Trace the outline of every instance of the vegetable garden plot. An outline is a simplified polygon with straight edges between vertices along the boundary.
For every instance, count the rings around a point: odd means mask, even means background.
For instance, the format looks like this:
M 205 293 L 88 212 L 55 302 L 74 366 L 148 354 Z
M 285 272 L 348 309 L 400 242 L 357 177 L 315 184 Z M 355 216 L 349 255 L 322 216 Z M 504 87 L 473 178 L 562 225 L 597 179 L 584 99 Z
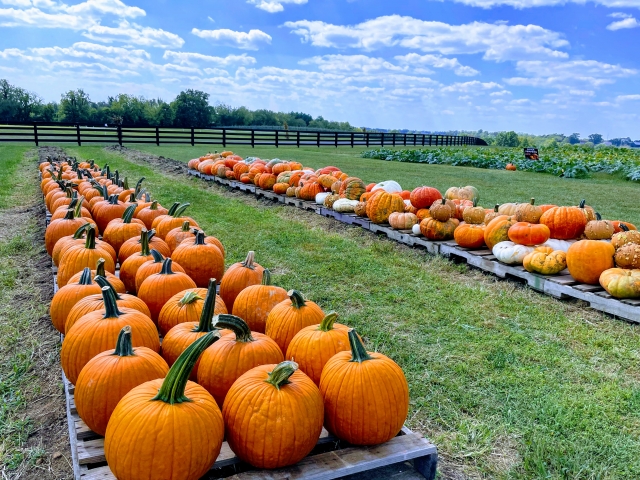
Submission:
M 331 389 L 321 395 L 315 382 L 302 372 L 307 369 L 300 353 L 299 364 L 283 360 L 282 351 L 295 342 L 305 324 L 278 320 L 281 311 L 288 315 L 290 310 L 303 311 L 315 304 L 294 291 L 284 293 L 286 299 L 274 306 L 266 319 L 266 335 L 255 331 L 242 318 L 227 314 L 227 309 L 242 304 L 243 287 L 269 288 L 269 273 L 265 268 L 257 274 L 251 251 L 245 261 L 220 272 L 213 257 L 203 262 L 203 255 L 223 256 L 224 247 L 201 231 L 191 232 L 183 228 L 185 222 L 197 223 L 184 215 L 184 207 L 174 205 L 165 215 L 137 188 L 129 193 L 122 185 L 109 192 L 104 181 L 87 217 L 80 216 L 87 197 L 74 195 L 70 185 L 64 197 L 53 172 L 42 179 L 46 205 L 52 211 L 45 242 L 54 261 L 54 299 L 52 303 L 52 321 L 64 336 L 61 357 L 73 458 L 76 478 L 116 478 L 137 478 L 124 465 L 134 445 L 120 451 L 117 441 L 126 442 L 130 438 L 129 421 L 111 426 L 109 416 L 116 417 L 143 388 L 162 396 L 156 404 L 166 409 L 178 409 L 184 396 L 197 396 L 196 406 L 208 399 L 222 421 L 216 402 L 226 404 L 225 391 L 221 398 L 186 379 L 192 369 L 198 369 L 198 381 L 204 385 L 208 348 L 219 343 L 253 346 L 264 340 L 272 343 L 279 357 L 247 370 L 261 386 L 270 382 L 283 395 L 295 397 L 296 388 L 302 388 L 320 404 L 315 414 L 318 436 L 309 431 L 296 433 L 295 438 L 308 437 L 307 446 L 297 446 L 295 461 L 290 457 L 263 466 L 251 451 L 235 454 L 246 441 L 245 433 L 233 427 L 233 417 L 224 409 L 227 442 L 219 435 L 205 446 L 214 457 L 198 471 L 183 472 L 187 478 L 198 478 L 213 468 L 218 478 L 336 478 L 410 460 L 426 478 L 435 478 L 438 451 L 427 440 L 403 427 L 407 407 L 401 399 L 379 415 L 388 417 L 380 429 L 373 421 L 365 438 L 357 437 L 341 423 L 326 427 L 337 433 L 332 435 L 322 428 L 324 409 L 344 410 L 340 403 L 331 403 Z M 164 378 L 151 372 L 147 382 L 122 391 L 127 381 L 125 367 L 112 373 L 104 362 L 123 361 L 136 356 L 166 366 L 165 359 L 172 367 Z M 337 353 L 350 348 L 358 363 L 366 365 L 371 355 L 397 372 L 383 381 L 407 385 L 402 372 L 394 362 L 380 354 L 365 351 L 362 341 L 353 330 L 341 325 L 349 339 Z M 179 321 L 166 329 L 164 312 L 174 302 L 186 306 L 200 301 L 201 309 L 194 322 Z M 155 230 L 168 242 L 171 232 L 185 236 L 166 259 L 156 251 L 149 253 Z M 157 429 L 158 422 L 150 422 L 149 438 L 161 439 L 170 434 L 183 439 L 191 430 L 170 433 Z M 134 222 L 134 212 L 146 220 L 143 210 L 157 211 L 155 228 L 147 231 L 145 221 Z M 169 359 L 170 345 L 179 335 L 190 337 L 175 358 Z M 101 396 L 97 390 L 111 375 L 117 375 L 108 395 Z M 333 365 L 332 375 L 341 373 L 339 362 L 349 361 L 350 355 L 344 359 L 331 357 L 325 363 Z M 242 376 L 230 386 L 228 396 L 252 379 Z M 77 168 L 92 170 L 94 182 L 103 180 L 101 173 L 91 165 Z M 325 314 L 316 305 L 317 316 L 305 323 L 314 327 Z M 58 207 L 66 214 L 54 221 L 57 209 L 50 208 L 59 199 L 66 199 Z M 121 400 L 112 412 L 106 403 L 113 394 Z M 59 162 L 60 172 L 82 184 L 82 178 L 76 178 Z M 183 252 L 188 248 L 198 248 L 195 262 Z M 133 261 L 137 270 L 134 283 L 127 279 Z M 246 396 L 238 394 L 235 404 L 243 408 Z M 164 464 L 164 458 L 150 461 L 148 467 Z M 205 277 L 198 269 L 203 263 L 210 270 Z M 211 436 L 217 425 L 202 425 Z M 117 195 L 131 196 L 126 207 Z M 229 359 L 212 364 L 212 368 L 222 368 Z M 158 355 L 160 336 L 163 344 L 163 358 Z M 166 295 L 169 282 L 177 294 Z M 338 330 L 328 320 L 325 331 Z M 206 278 L 221 277 L 220 285 Z M 97 227 L 103 232 L 103 239 L 97 238 Z M 124 291 L 135 291 L 138 296 L 128 295 Z M 265 472 L 250 465 L 268 468 Z M 138 286 L 138 276 L 146 274 Z M 139 256 L 147 262 L 136 262 Z M 61 316 L 58 309 L 67 309 Z M 400 420 L 397 430 L 392 426 Z

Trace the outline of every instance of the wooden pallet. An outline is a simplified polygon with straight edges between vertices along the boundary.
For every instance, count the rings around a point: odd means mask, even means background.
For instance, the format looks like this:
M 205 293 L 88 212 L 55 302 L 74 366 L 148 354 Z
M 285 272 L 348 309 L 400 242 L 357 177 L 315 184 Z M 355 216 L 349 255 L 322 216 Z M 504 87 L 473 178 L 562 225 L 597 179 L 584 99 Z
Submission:
M 367 219 L 350 214 L 343 214 L 311 202 L 306 202 L 296 198 L 284 197 L 283 204 L 314 211 L 319 214 L 336 220 L 346 224 L 360 227 L 408 246 L 423 249 L 434 255 L 441 255 L 469 265 L 502 278 L 525 283 L 532 289 L 559 299 L 572 299 L 586 302 L 592 308 L 631 322 L 640 323 L 640 300 L 630 299 L 620 300 L 612 297 L 598 285 L 581 284 L 573 279 L 567 271 L 555 276 L 546 276 L 528 272 L 521 266 L 509 266 L 498 261 L 489 249 L 474 250 L 464 249 L 451 241 L 437 242 L 428 240 L 423 236 L 414 234 L 408 230 L 395 230 L 387 224 L 374 224 Z M 232 182 L 212 176 L 203 175 L 190 169 L 189 174 L 235 188 Z M 260 192 L 263 198 L 283 197 L 272 192 L 270 196 Z

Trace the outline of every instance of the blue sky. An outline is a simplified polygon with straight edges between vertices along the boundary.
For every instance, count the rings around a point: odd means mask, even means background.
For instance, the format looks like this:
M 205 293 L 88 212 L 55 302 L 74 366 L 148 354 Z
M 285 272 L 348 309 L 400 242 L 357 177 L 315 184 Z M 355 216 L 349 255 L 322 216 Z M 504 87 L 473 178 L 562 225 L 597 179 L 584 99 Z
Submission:
M 38 93 L 46 100 L 59 100 L 62 91 L 82 87 L 95 101 L 120 92 L 170 100 L 180 91 L 191 87 L 209 92 L 212 102 L 285 111 L 302 111 L 334 120 L 346 120 L 357 126 L 435 130 L 463 129 L 508 130 L 535 133 L 601 133 L 607 137 L 628 136 L 640 139 L 640 0 L 567 1 L 563 0 L 363 0 L 199 0 L 184 2 L 161 0 L 88 0 L 79 2 L 56 0 L 0 0 L 0 77 Z

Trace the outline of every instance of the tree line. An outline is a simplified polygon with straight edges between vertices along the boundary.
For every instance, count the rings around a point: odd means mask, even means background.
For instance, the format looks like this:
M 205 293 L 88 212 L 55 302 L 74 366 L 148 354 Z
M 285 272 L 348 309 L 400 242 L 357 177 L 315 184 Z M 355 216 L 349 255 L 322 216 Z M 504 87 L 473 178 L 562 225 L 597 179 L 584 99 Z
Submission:
M 195 127 L 202 128 L 212 126 L 256 126 L 290 128 L 303 128 L 352 131 L 361 130 L 352 126 L 347 122 L 329 121 L 320 116 L 316 117 L 300 112 L 276 112 L 265 109 L 251 110 L 243 106 L 235 108 L 221 103 L 211 106 L 209 94 L 198 90 L 188 89 L 179 93 L 173 101 L 169 102 L 159 99 L 149 99 L 126 94 L 108 97 L 106 101 L 92 101 L 88 94 L 81 89 L 70 90 L 61 95 L 60 102 L 51 102 L 45 103 L 39 95 L 16 86 L 3 79 L 0 83 L 0 122 L 47 122 L 86 123 L 124 125 L 140 127 Z

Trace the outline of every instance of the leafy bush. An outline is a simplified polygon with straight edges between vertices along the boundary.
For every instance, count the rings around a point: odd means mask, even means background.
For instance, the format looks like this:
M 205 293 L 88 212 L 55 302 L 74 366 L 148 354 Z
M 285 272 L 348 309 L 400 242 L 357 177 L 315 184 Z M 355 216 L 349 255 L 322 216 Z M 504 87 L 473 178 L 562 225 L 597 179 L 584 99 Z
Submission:
M 540 150 L 540 160 L 529 160 L 525 159 L 521 148 L 503 148 L 487 147 L 481 148 L 451 147 L 405 150 L 393 150 L 385 148 L 369 150 L 362 153 L 362 158 L 372 158 L 391 161 L 448 165 L 495 169 L 504 169 L 508 163 L 513 163 L 518 170 L 551 174 L 556 176 L 568 178 L 586 178 L 593 172 L 601 172 L 611 174 L 622 174 L 630 181 L 640 181 L 640 151 L 610 147 L 597 148 L 564 144 Z

